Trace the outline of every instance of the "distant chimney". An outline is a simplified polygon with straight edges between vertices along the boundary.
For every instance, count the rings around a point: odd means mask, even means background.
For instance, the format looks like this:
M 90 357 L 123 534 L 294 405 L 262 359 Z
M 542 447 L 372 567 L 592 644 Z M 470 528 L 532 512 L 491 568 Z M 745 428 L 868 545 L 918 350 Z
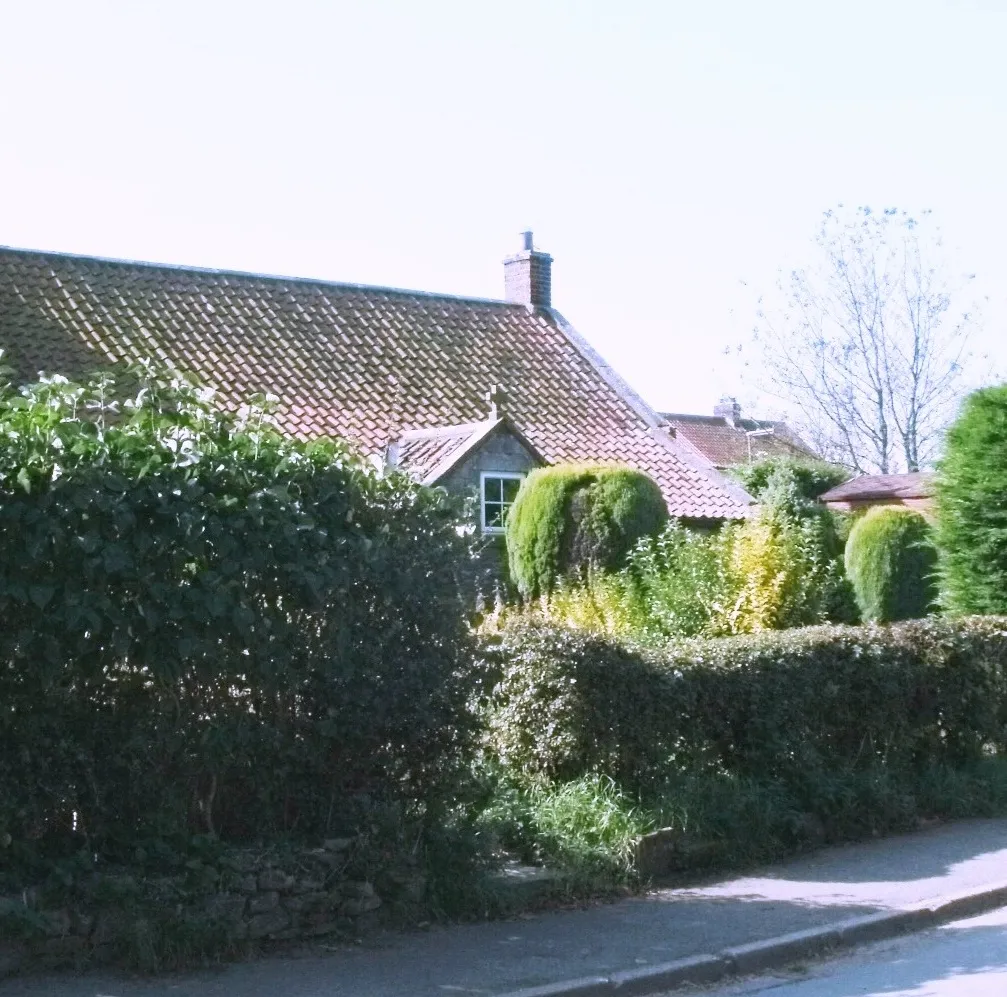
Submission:
M 522 232 L 523 248 L 521 252 L 504 260 L 505 276 L 505 297 L 507 301 L 536 307 L 547 308 L 551 307 L 551 272 L 552 256 L 534 249 L 532 231 Z
M 737 425 L 741 419 L 741 406 L 734 397 L 724 396 L 714 408 L 714 416 L 723 418 L 733 427 Z

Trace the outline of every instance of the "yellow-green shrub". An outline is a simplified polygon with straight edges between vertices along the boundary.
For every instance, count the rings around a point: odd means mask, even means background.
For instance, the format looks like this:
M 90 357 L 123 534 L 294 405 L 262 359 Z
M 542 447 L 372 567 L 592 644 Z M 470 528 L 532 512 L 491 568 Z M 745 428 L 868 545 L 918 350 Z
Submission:
M 522 596 L 527 599 L 551 592 L 563 578 L 583 577 L 592 570 L 613 571 L 621 565 L 627 552 L 639 538 L 659 531 L 667 521 L 667 507 L 657 484 L 641 471 L 619 466 L 557 465 L 536 469 L 525 479 L 508 517 L 506 535 L 508 562 L 513 580 Z
M 937 596 L 935 579 L 937 555 L 932 536 L 932 529 L 923 516 L 912 509 L 896 507 L 878 507 L 868 511 L 854 526 L 847 541 L 845 558 L 847 572 L 853 586 L 864 619 L 883 622 L 923 617 L 933 610 Z

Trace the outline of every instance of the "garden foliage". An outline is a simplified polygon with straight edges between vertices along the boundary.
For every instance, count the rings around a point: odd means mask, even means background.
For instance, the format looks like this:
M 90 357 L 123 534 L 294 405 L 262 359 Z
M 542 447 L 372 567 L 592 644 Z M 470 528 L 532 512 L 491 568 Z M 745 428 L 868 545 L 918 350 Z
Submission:
M 849 471 L 841 466 L 822 461 L 793 458 L 768 458 L 754 462 L 736 465 L 729 469 L 729 474 L 738 480 L 752 497 L 759 501 L 773 478 L 781 471 L 793 478 L 798 492 L 803 499 L 813 501 L 832 488 L 848 480 L 851 476 Z
M 532 608 L 532 615 L 647 643 L 660 643 L 674 637 L 720 636 L 799 626 L 830 621 L 855 621 L 856 609 L 842 566 L 843 539 L 834 514 L 802 496 L 800 480 L 788 466 L 777 468 L 762 490 L 762 502 L 750 520 L 707 532 L 672 521 L 658 534 L 641 538 L 627 556 L 625 567 L 614 573 L 594 572 L 561 582 Z
M 862 618 L 874 622 L 887 622 L 923 617 L 933 610 L 936 599 L 936 568 L 937 554 L 932 537 L 932 529 L 923 516 L 913 510 L 899 507 L 875 507 L 857 520 L 851 531 L 846 545 L 845 560 L 847 575 L 853 587 Z
M 937 484 L 937 540 L 940 556 L 941 599 L 947 609 L 957 613 L 1007 613 L 1007 384 L 975 392 L 965 402 L 960 416 L 947 435 L 945 455 L 940 463 Z
M 209 831 L 231 841 L 352 830 L 383 808 L 400 815 L 433 806 L 450 785 L 469 729 L 466 695 L 467 630 L 456 596 L 453 567 L 467 555 L 451 503 L 440 493 L 376 474 L 338 442 L 294 442 L 273 432 L 261 409 L 248 409 L 237 419 L 221 414 L 183 380 L 166 385 L 141 368 L 131 381 L 136 393 L 122 404 L 109 377 L 79 387 L 56 377 L 0 397 L 0 829 L 17 854 L 53 852 L 86 845 L 91 853 L 129 855 L 138 842 Z
M 619 567 L 636 540 L 657 533 L 667 521 L 667 508 L 657 483 L 640 471 L 617 466 L 557 465 L 534 470 L 525 480 L 507 519 L 507 553 L 512 577 L 524 599 L 552 592 L 561 579 L 583 577 L 593 571 L 611 571 Z
M 814 820 L 839 837 L 885 824 L 885 806 L 911 816 L 926 808 L 913 801 L 926 791 L 924 773 L 961 770 L 1007 748 L 1007 619 L 922 620 L 883 628 L 828 626 L 720 640 L 684 642 L 653 652 L 597 635 L 554 626 L 517 623 L 484 640 L 485 665 L 497 683 L 487 705 L 487 752 L 514 783 L 527 786 L 559 786 L 588 777 L 603 777 L 632 798 L 665 807 L 696 784 L 754 786 L 765 804 L 772 796 L 777 820 Z

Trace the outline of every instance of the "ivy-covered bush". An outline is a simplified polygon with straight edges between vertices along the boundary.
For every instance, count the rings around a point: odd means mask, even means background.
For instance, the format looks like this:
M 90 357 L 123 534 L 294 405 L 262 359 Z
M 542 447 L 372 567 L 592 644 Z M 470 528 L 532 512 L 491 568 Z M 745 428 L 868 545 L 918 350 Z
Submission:
M 557 465 L 534 470 L 524 481 L 508 517 L 506 537 L 509 569 L 521 596 L 531 598 L 550 592 L 563 577 L 584 576 L 591 571 L 609 571 L 618 568 L 638 538 L 658 533 L 667 520 L 667 507 L 657 484 L 644 473 L 623 466 Z
M 936 497 L 937 519 L 937 541 L 940 553 L 941 598 L 947 609 L 956 613 L 1007 613 L 1007 384 L 975 392 L 965 402 L 959 418 L 947 434 L 944 459 L 939 464 Z
M 846 571 L 854 590 L 863 619 L 881 623 L 923 617 L 933 610 L 937 594 L 935 577 L 937 557 L 930 526 L 924 517 L 914 510 L 898 507 L 874 507 L 856 521 L 848 538 L 845 555 Z
M 79 387 L 56 377 L 0 396 L 0 834 L 12 843 L 7 857 L 87 848 L 93 853 L 130 855 L 138 842 L 201 831 L 232 840 L 353 830 L 380 812 L 417 814 L 454 791 L 453 777 L 471 727 L 467 710 L 469 642 L 452 572 L 468 551 L 456 528 L 455 509 L 442 493 L 376 474 L 339 442 L 295 442 L 272 431 L 261 409 L 248 409 L 238 420 L 222 414 L 182 380 L 166 386 L 143 368 L 132 375 L 133 395 L 123 402 L 109 377 Z
M 654 652 L 583 631 L 521 622 L 484 639 L 484 666 L 497 680 L 487 711 L 489 753 L 512 780 L 527 784 L 563 783 L 593 774 L 610 777 L 621 790 L 653 799 L 677 779 L 730 776 L 783 787 L 800 810 L 824 816 L 865 803 L 845 796 L 855 774 L 900 781 L 909 793 L 925 766 L 960 766 L 1007 749 L 1007 619 L 990 617 L 909 622 L 885 628 L 828 626 L 718 640 L 685 642 Z

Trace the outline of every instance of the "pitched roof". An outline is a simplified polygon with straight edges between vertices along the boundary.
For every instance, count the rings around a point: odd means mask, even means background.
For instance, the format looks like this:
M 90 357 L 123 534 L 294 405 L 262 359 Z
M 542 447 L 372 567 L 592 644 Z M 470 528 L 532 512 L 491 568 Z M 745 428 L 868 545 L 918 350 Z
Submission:
M 820 501 L 824 503 L 857 501 L 862 502 L 891 500 L 920 499 L 933 497 L 935 476 L 929 472 L 908 472 L 910 473 L 879 475 L 865 475 L 854 478 L 831 489 L 820 496 Z
M 79 378 L 108 363 L 154 358 L 192 374 L 216 390 L 222 405 L 235 408 L 255 392 L 271 392 L 280 398 L 277 419 L 282 431 L 302 437 L 327 435 L 352 439 L 366 454 L 378 454 L 407 430 L 470 424 L 486 416 L 485 391 L 494 383 L 507 390 L 509 418 L 546 462 L 621 461 L 649 472 L 660 484 L 673 515 L 700 518 L 740 518 L 747 514 L 750 497 L 660 430 L 658 420 L 554 310 L 498 301 L 321 281 L 159 265 L 0 248 L 0 348 L 23 381 L 45 371 Z
M 507 417 L 496 417 L 480 422 L 454 426 L 409 430 L 389 446 L 388 462 L 411 475 L 424 484 L 432 485 L 438 482 L 493 434 L 499 431 L 506 431 L 516 436 L 535 458 L 541 461 L 541 456 Z
M 815 458 L 819 457 L 783 422 L 742 418 L 731 422 L 726 417 L 670 413 L 662 413 L 662 417 L 679 438 L 685 439 L 715 467 L 723 468 L 753 460 L 777 457 L 794 457 Z

